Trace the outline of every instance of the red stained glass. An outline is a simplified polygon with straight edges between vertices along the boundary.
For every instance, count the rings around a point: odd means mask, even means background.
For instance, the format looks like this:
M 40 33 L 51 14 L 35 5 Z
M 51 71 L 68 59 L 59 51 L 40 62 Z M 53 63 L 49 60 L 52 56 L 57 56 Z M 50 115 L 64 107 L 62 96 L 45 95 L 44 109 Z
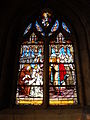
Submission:
M 52 105 L 62 105 L 77 104 L 78 102 L 77 98 L 76 81 L 75 69 L 74 58 L 74 53 L 73 44 L 72 46 L 71 42 L 66 42 L 69 40 L 65 40 L 64 35 L 63 37 L 62 33 L 59 33 L 58 37 L 57 35 L 57 40 L 50 41 L 49 48 L 49 65 L 50 63 L 49 68 L 49 104 Z

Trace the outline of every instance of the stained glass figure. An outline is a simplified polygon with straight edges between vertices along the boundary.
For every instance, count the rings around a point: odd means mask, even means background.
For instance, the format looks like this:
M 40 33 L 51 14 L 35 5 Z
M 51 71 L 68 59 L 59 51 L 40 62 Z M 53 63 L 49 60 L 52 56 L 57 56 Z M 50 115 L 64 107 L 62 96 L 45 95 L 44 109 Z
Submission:
M 42 44 L 38 44 L 37 38 L 37 37 L 33 32 L 32 35 L 30 37 L 29 41 L 27 41 L 23 43 L 22 43 L 20 52 L 19 65 L 18 79 L 17 86 L 16 100 L 16 104 L 24 104 L 25 106 L 25 104 L 29 105 L 27 104 L 36 105 L 41 105 L 43 102 L 43 65 L 44 61 L 43 46 Z M 35 44 L 36 42 L 37 44 Z
M 73 64 L 50 64 L 49 73 L 49 87 L 50 85 L 49 90 L 49 98 L 50 96 L 49 103 L 51 105 L 59 105 L 72 104 L 76 104 L 78 103 L 77 98 L 76 83 L 75 69 L 75 65 Z
M 31 28 L 32 27 L 32 23 L 30 23 L 26 29 L 25 28 L 24 35 L 28 33 L 28 32 Z
M 44 62 L 44 58 L 43 49 L 42 45 L 21 45 L 21 49 L 20 56 L 21 56 L 19 62 L 22 63 L 33 63 L 31 62 L 36 63 L 38 62 L 39 64 L 39 62 L 42 63 Z
M 74 51 L 72 45 L 68 44 L 69 45 L 60 45 L 62 44 L 58 45 L 57 44 L 55 45 L 51 44 L 53 45 L 49 45 L 49 62 L 55 62 L 60 63 L 58 62 L 65 63 L 73 63 L 74 61 Z
M 48 27 L 51 22 L 51 13 L 47 12 L 44 12 L 42 15 L 42 24 L 46 27 Z
M 18 104 L 26 104 L 30 103 L 28 104 L 33 104 L 37 105 L 42 104 L 43 100 L 42 102 L 43 98 L 43 64 L 20 64 L 19 75 L 18 85 L 17 90 L 16 99 L 17 97 L 16 102 Z M 32 101 L 33 99 L 33 103 Z
M 62 22 L 62 26 L 64 30 L 66 30 L 69 34 L 70 32 L 70 30 L 69 29 L 64 22 Z
M 68 105 L 77 104 L 78 102 L 77 97 L 76 80 L 75 70 L 74 57 L 74 51 L 73 46 L 70 40 L 65 40 L 64 35 L 63 37 L 62 33 L 59 33 L 59 34 L 56 39 L 57 40 L 50 41 L 49 48 L 49 104 L 52 105 Z

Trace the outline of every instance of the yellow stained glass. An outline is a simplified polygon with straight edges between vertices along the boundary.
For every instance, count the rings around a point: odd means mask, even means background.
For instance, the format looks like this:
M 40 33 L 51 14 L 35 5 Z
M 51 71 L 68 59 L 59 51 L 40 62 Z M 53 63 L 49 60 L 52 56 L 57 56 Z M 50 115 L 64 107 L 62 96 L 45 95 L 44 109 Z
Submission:
M 65 100 L 61 101 L 51 100 L 49 102 L 50 105 L 67 105 L 74 104 L 74 101 L 72 100 Z
M 34 105 L 40 105 L 44 102 L 41 100 L 20 100 L 19 99 L 18 104 L 22 104 L 27 105 L 29 104 Z

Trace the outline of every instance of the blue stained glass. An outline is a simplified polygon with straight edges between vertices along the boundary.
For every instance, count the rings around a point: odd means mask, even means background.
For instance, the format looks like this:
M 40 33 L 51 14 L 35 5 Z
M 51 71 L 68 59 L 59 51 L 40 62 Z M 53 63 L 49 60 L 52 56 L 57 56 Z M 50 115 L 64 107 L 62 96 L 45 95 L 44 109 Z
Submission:
M 32 27 L 32 23 L 30 23 L 26 29 L 25 28 L 24 35 L 27 33 L 28 33 L 28 32 L 31 28 Z
M 42 32 L 41 35 L 45 36 L 45 33 L 44 33 L 42 28 L 40 26 L 36 20 L 35 26 L 37 30 L 37 31 Z
M 24 56 L 24 51 L 23 49 L 22 56 L 23 58 Z
M 27 49 L 26 47 L 25 56 L 27 56 Z
M 30 58 L 30 48 L 29 50 L 29 53 L 28 54 Z
M 70 30 L 69 29 L 64 22 L 62 22 L 62 26 L 64 30 L 66 30 L 69 34 L 70 32 Z
M 53 33 L 49 33 L 48 36 L 51 36 L 52 34 Z
M 31 67 L 34 68 L 35 66 L 35 64 L 31 64 Z
M 52 56 L 56 56 L 55 50 L 52 48 L 51 50 Z
M 60 55 L 63 55 L 61 54 L 65 55 L 64 49 L 63 46 L 60 50 Z
M 55 32 L 57 30 L 59 26 L 59 21 L 57 19 L 56 21 L 52 28 L 51 27 L 51 32 Z
M 67 53 L 70 57 L 71 56 L 69 48 L 67 46 Z
M 33 49 L 32 52 L 32 57 L 36 57 L 34 55 Z
M 40 26 L 36 20 L 35 28 L 36 26 L 37 31 L 43 32 L 41 31 L 43 31 L 41 27 Z
M 39 49 L 38 54 L 38 56 L 41 56 L 41 49 Z
M 55 51 L 52 47 L 52 54 L 55 54 Z
M 53 75 L 51 70 L 51 82 L 53 82 Z

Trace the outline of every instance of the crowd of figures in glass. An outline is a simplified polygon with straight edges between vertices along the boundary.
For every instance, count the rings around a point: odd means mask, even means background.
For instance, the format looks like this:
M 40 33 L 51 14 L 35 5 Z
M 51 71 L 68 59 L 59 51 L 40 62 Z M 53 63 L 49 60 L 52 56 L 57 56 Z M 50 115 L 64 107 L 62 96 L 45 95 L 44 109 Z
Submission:
M 70 40 L 65 40 L 65 39 L 62 34 L 63 33 L 59 33 L 59 35 L 57 37 L 55 41 L 50 41 L 49 48 L 49 95 L 50 99 L 49 100 L 49 104 L 54 105 L 58 105 L 73 104 L 77 104 L 77 99 L 76 82 L 75 68 L 74 59 L 74 50 L 72 44 Z
M 42 104 L 43 98 L 43 64 L 44 60 L 43 51 L 43 45 L 41 45 L 41 44 L 37 42 L 37 38 L 35 34 L 33 33 L 30 37 L 29 41 L 26 41 L 28 42 L 22 44 L 21 47 L 20 53 L 19 68 L 19 73 L 18 77 L 19 77 L 18 81 L 17 94 L 16 93 L 17 101 L 16 99 L 17 104 L 31 104 L 38 105 Z M 32 43 L 37 43 L 37 45 L 35 45 Z

